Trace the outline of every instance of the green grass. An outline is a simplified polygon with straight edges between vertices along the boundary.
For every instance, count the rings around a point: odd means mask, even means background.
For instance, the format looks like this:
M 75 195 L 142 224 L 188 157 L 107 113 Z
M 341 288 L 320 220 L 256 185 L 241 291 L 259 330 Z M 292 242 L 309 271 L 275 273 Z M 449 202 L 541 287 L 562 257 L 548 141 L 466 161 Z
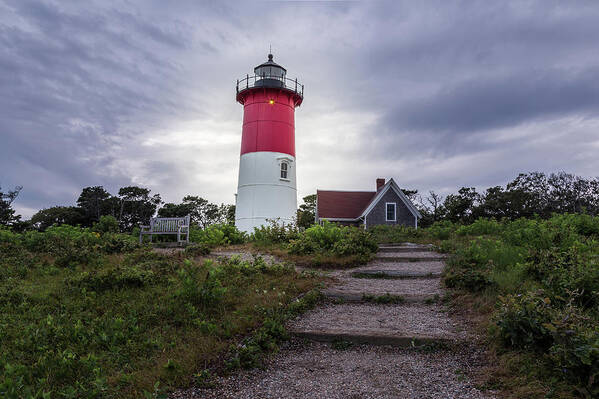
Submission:
M 219 263 L 177 255 L 167 256 L 156 254 L 146 247 L 120 253 L 96 253 L 92 245 L 85 262 L 68 261 L 67 267 L 55 265 L 56 256 L 51 253 L 30 251 L 5 237 L 0 243 L 1 258 L 0 291 L 0 396 L 8 398 L 35 397 L 131 398 L 152 395 L 191 384 L 193 374 L 206 375 L 203 370 L 233 370 L 237 367 L 253 367 L 285 337 L 283 325 L 286 319 L 314 304 L 319 295 L 312 293 L 295 302 L 297 297 L 311 291 L 320 283 L 314 275 L 296 273 L 291 267 L 279 264 L 268 265 L 260 257 L 250 263 L 235 260 Z M 243 338 L 249 351 L 231 350 Z
M 363 301 L 368 302 L 380 304 L 401 304 L 406 302 L 405 298 L 400 295 L 394 295 L 387 293 L 385 294 L 376 296 L 376 295 L 367 294 L 363 294 L 362 299 Z
M 599 396 L 599 218 L 586 215 L 566 215 L 555 215 L 548 220 L 526 219 L 499 221 L 481 219 L 467 226 L 443 222 L 417 232 L 407 228 L 380 227 L 373 232 L 380 242 L 397 242 L 406 241 L 432 243 L 441 251 L 450 254 L 443 277 L 444 285 L 454 289 L 453 308 L 467 314 L 477 324 L 480 331 L 487 336 L 490 369 L 485 371 L 488 386 L 501 389 L 508 398 L 590 398 Z

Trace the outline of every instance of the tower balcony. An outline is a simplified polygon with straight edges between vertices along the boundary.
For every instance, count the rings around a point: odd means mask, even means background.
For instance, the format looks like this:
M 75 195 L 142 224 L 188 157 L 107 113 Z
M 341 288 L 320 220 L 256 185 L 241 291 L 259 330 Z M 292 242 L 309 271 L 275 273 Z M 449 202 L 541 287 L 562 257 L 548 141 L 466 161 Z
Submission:
M 303 101 L 304 85 L 298 82 L 297 78 L 294 80 L 281 75 L 278 71 L 272 71 L 275 73 L 264 73 L 260 75 L 248 75 L 244 78 L 237 80 L 236 89 L 236 98 L 238 102 L 242 103 L 245 96 L 250 90 L 262 88 L 267 89 L 277 89 L 289 92 L 297 97 L 296 104 L 298 105 Z

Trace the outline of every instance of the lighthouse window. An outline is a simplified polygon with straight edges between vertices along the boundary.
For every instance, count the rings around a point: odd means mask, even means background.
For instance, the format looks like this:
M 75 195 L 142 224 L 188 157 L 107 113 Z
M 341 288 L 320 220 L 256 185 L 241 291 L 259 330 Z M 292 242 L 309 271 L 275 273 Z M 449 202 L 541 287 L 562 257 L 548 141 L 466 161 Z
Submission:
M 280 168 L 280 177 L 283 179 L 287 179 L 288 177 L 288 163 L 284 162 L 282 162 Z

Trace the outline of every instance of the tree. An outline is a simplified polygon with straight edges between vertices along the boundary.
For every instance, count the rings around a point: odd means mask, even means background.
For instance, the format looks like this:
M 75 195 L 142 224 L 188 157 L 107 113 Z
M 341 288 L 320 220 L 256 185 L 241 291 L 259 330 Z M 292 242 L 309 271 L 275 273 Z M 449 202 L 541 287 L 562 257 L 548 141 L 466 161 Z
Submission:
M 22 189 L 22 186 L 18 186 L 14 190 L 3 193 L 0 186 L 0 225 L 12 225 L 20 220 L 21 216 L 15 214 L 15 211 L 12 207 L 12 203 L 17 197 L 19 193 Z
M 213 224 L 222 223 L 235 224 L 235 206 L 224 204 L 219 205 L 212 203 L 205 199 L 198 196 L 187 195 L 182 200 L 182 204 L 166 203 L 158 212 L 159 217 L 182 217 L 189 214 L 193 223 L 197 224 L 200 228 L 204 229 Z
M 225 204 L 221 204 L 219 210 L 220 215 L 221 223 L 225 223 L 230 225 L 234 225 L 235 223 L 235 212 L 236 208 L 235 205 Z
M 303 197 L 303 204 L 301 204 L 297 212 L 297 223 L 298 227 L 307 228 L 314 224 L 315 222 L 316 198 L 316 194 L 313 194 Z
M 119 233 L 119 222 L 114 216 L 110 215 L 101 216 L 99 222 L 95 223 L 92 228 L 93 231 L 99 233 Z
M 521 217 L 531 217 L 536 214 L 545 217 L 549 217 L 551 213 L 549 202 L 549 186 L 545 174 L 541 172 L 533 172 L 529 173 L 521 173 L 511 182 L 506 185 L 505 195 L 506 211 L 508 218 L 515 219 Z
M 458 192 L 458 194 L 451 194 L 446 197 L 443 205 L 447 212 L 447 218 L 453 222 L 462 222 L 464 223 L 472 221 L 472 214 L 476 201 L 480 198 L 474 187 L 462 187 Z
M 473 211 L 473 219 L 476 219 L 480 217 L 490 217 L 498 219 L 505 217 L 510 216 L 509 202 L 508 198 L 510 193 L 506 193 L 501 186 L 489 187 L 480 198 L 480 203 Z
M 418 190 L 401 189 L 401 190 L 406 197 L 411 201 L 414 202 L 416 199 L 418 194 Z
M 183 204 L 165 203 L 158 211 L 158 217 L 183 217 L 191 213 L 192 209 L 190 204 Z
M 111 196 L 102 186 L 95 186 L 91 187 L 85 187 L 77 200 L 77 205 L 83 210 L 84 216 L 84 221 L 82 224 L 87 227 L 91 227 L 93 223 L 99 221 L 101 215 L 108 214 L 109 203 L 108 200 Z
M 445 209 L 443 205 L 443 197 L 431 190 L 428 197 L 427 196 L 427 201 L 430 206 L 432 219 L 433 223 L 437 221 L 441 220 L 445 213 Z
M 82 208 L 70 206 L 57 206 L 38 211 L 37 213 L 32 216 L 31 221 L 34 227 L 41 231 L 45 230 L 49 227 L 55 224 L 59 225 L 63 224 L 74 225 L 83 224 L 85 220 L 84 212 Z
M 129 231 L 136 226 L 147 223 L 150 218 L 155 214 L 157 208 L 162 202 L 160 195 L 156 194 L 150 197 L 150 189 L 134 186 L 128 186 L 120 189 L 118 193 L 118 198 L 120 202 L 120 207 L 118 215 L 119 224 L 122 231 Z

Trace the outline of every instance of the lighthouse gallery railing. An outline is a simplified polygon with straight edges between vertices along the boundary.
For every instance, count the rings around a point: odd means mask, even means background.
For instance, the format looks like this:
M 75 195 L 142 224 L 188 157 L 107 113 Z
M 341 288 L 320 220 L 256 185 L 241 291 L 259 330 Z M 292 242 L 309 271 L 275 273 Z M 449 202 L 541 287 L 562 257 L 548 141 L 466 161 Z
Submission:
M 295 80 L 275 75 L 246 75 L 246 77 L 237 80 L 236 91 L 237 94 L 245 90 L 256 87 L 275 88 L 283 88 L 294 92 L 303 98 L 304 89 L 304 85 L 298 82 L 297 77 Z

